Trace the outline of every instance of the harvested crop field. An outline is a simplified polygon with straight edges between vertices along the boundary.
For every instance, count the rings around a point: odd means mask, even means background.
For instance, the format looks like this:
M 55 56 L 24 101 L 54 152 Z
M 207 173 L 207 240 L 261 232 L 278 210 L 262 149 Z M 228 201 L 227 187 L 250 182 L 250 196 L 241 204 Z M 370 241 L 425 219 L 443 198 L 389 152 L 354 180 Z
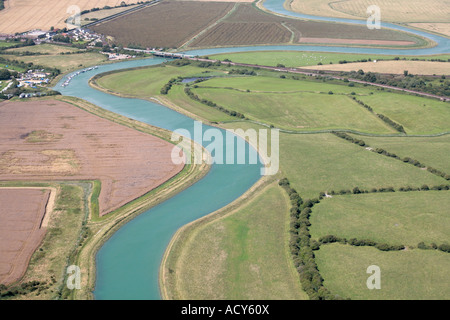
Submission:
M 292 0 L 285 5 L 294 11 L 306 14 L 333 17 L 348 18 L 353 19 L 357 18 L 366 19 L 369 15 L 365 12 L 369 6 L 376 5 L 380 8 L 383 21 L 398 22 L 448 22 L 448 17 L 450 13 L 450 0 L 428 0 L 425 2 L 421 0 L 343 0 L 339 1 L 329 0 Z
M 441 75 L 450 75 L 450 63 L 446 62 L 428 61 L 402 61 L 387 61 L 367 62 L 361 62 L 341 64 L 324 65 L 304 67 L 302 67 L 308 69 L 321 70 L 344 71 L 346 72 L 362 70 L 365 72 L 388 73 L 395 74 L 403 74 L 406 69 L 411 74 L 434 75 L 432 74 Z
M 94 31 L 114 37 L 116 42 L 125 46 L 136 44 L 148 47 L 169 47 L 174 48 L 180 46 L 187 41 L 222 17 L 233 8 L 234 3 L 226 2 L 213 2 L 189 1 L 187 2 L 163 2 L 155 5 L 92 27 Z
M 315 42 L 324 43 L 333 43 L 338 40 L 342 43 L 356 42 L 356 44 L 372 45 L 373 44 L 378 45 L 377 41 L 382 41 L 382 45 L 415 45 L 423 41 L 411 35 L 404 33 L 386 29 L 374 30 L 370 30 L 365 26 L 360 26 L 344 24 L 309 21 L 295 19 L 273 15 L 258 9 L 250 4 L 241 3 L 231 14 L 193 41 L 190 45 L 192 47 L 205 47 L 219 45 L 235 45 L 278 44 L 289 43 L 293 44 L 302 43 L 304 38 L 315 39 Z
M 171 160 L 172 144 L 155 137 L 109 121 L 96 116 L 68 103 L 56 100 L 42 100 L 25 102 L 4 102 L 0 104 L 0 164 L 0 180 L 18 181 L 67 180 L 101 180 L 101 189 L 99 200 L 99 214 L 104 215 L 143 195 L 168 180 L 182 170 L 183 165 L 174 165 Z
M 47 230 L 41 225 L 46 211 L 46 205 L 50 196 L 50 190 L 28 189 L 6 189 L 0 188 L 0 284 L 10 284 L 21 278 L 25 272 L 32 254 L 33 254 L 43 239 Z
M 95 0 L 91 1 L 81 0 L 47 0 L 43 1 L 27 0 L 7 0 L 5 3 L 5 9 L 0 11 L 0 29 L 2 33 L 6 33 L 13 34 L 17 32 L 23 32 L 36 29 L 49 30 L 53 26 L 56 28 L 62 28 L 66 27 L 65 20 L 76 12 L 74 11 L 67 13 L 69 7 L 74 5 L 79 7 L 80 11 L 95 8 L 102 8 L 107 5 L 112 6 L 120 5 L 122 1 L 128 4 L 137 2 L 134 0 Z

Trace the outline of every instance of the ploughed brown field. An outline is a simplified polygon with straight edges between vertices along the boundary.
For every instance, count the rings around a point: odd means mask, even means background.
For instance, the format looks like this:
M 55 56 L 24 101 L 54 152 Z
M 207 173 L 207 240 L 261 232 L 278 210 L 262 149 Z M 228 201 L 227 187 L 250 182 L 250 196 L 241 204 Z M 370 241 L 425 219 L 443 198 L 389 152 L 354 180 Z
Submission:
M 183 165 L 174 165 L 171 159 L 173 144 L 155 137 L 112 122 L 94 115 L 68 103 L 55 100 L 43 100 L 26 102 L 12 101 L 0 103 L 0 180 L 36 181 L 45 180 L 101 180 L 101 189 L 99 200 L 99 214 L 104 215 L 143 195 L 168 180 L 182 170 Z
M 193 47 L 203 47 L 219 45 L 238 45 L 275 44 L 290 43 L 295 44 L 302 43 L 304 38 L 317 39 L 321 43 L 335 43 L 337 38 L 339 44 L 354 44 L 356 39 L 358 44 L 371 45 L 380 45 L 379 41 L 384 45 L 412 45 L 416 43 L 417 39 L 407 34 L 386 29 L 374 30 L 370 30 L 365 26 L 358 26 L 354 25 L 301 20 L 273 15 L 256 8 L 251 4 L 240 3 L 237 8 L 231 14 L 193 41 L 190 46 Z
M 41 225 L 46 211 L 46 205 L 50 195 L 50 190 L 28 189 L 4 189 L 0 188 L 0 284 L 10 284 L 20 279 L 25 272 L 32 254 L 33 254 L 43 239 L 47 229 Z
M 134 13 L 119 17 L 90 28 L 94 31 L 114 37 L 115 42 L 126 46 L 134 44 L 149 47 L 169 47 L 173 48 L 178 47 L 225 15 L 234 5 L 234 3 L 226 2 L 206 2 L 202 1 L 182 2 L 168 2 L 164 1 L 156 5 L 140 10 Z
M 93 30 L 113 37 L 115 42 L 125 46 L 132 45 L 139 45 L 145 47 L 166 47 L 175 48 L 185 45 L 189 47 L 201 47 L 239 45 L 285 44 L 296 44 L 303 43 L 306 37 L 320 43 L 332 43 L 346 44 L 410 46 L 418 42 L 417 38 L 405 33 L 386 29 L 376 30 L 370 30 L 365 26 L 361 26 L 294 19 L 270 14 L 259 9 L 248 3 L 213 2 L 197 1 L 165 1 L 156 5 L 117 18 L 92 27 Z

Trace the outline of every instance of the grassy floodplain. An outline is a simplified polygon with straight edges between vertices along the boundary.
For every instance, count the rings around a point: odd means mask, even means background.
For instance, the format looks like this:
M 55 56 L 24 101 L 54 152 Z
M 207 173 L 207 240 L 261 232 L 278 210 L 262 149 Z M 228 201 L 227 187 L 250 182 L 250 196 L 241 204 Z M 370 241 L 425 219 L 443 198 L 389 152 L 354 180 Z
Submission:
M 255 69 L 257 76 L 241 76 L 225 73 L 232 70 L 226 66 L 200 68 L 190 65 L 181 67 L 170 66 L 141 69 L 111 74 L 94 81 L 104 89 L 126 94 L 125 86 L 132 89 L 134 95 L 146 98 L 153 97 L 176 109 L 189 114 L 195 118 L 213 122 L 227 129 L 268 129 L 257 122 L 279 126 L 299 126 L 308 111 L 313 114 L 308 118 L 312 122 L 323 115 L 314 132 L 297 128 L 297 133 L 280 132 L 280 177 L 286 177 L 303 199 L 317 198 L 320 192 L 359 189 L 415 187 L 449 184 L 443 178 L 405 162 L 373 152 L 329 133 L 318 131 L 324 128 L 326 119 L 341 119 L 346 130 L 356 130 L 355 120 L 366 124 L 364 135 L 351 135 L 367 142 L 372 147 L 395 145 L 402 157 L 431 153 L 428 157 L 419 160 L 431 165 L 446 162 L 446 137 L 413 137 L 401 136 L 360 105 L 353 105 L 352 97 L 362 100 L 371 99 L 375 111 L 394 117 L 396 122 L 410 124 L 410 108 L 417 108 L 417 114 L 424 114 L 423 123 L 405 126 L 408 134 L 448 131 L 443 119 L 450 119 L 445 103 L 430 99 L 379 90 L 370 86 L 355 85 L 350 88 L 346 82 L 299 77 L 294 80 L 290 74 L 281 80 L 279 73 Z M 330 225 L 318 223 L 313 211 L 329 204 L 323 216 L 332 214 L 331 208 L 344 214 L 336 214 L 336 225 L 346 225 L 340 230 L 350 237 L 370 238 L 376 230 L 383 230 L 375 240 L 394 240 L 395 233 L 389 234 L 383 226 L 397 224 L 402 233 L 399 239 L 411 246 L 408 251 L 394 252 L 382 252 L 374 248 L 358 248 L 340 245 L 322 245 L 317 254 L 317 263 L 326 287 L 336 294 L 355 299 L 408 298 L 421 297 L 414 290 L 424 290 L 422 297 L 436 297 L 443 286 L 429 287 L 427 274 L 446 267 L 448 262 L 446 253 L 412 248 L 420 241 L 444 242 L 445 226 L 446 191 L 426 191 L 422 192 L 401 192 L 363 195 L 359 198 L 352 195 L 322 199 L 312 211 L 311 229 L 314 238 L 332 230 Z M 249 194 L 244 202 L 237 202 L 227 214 L 220 211 L 210 216 L 206 222 L 196 222 L 181 231 L 166 254 L 167 278 L 161 281 L 169 297 L 198 298 L 241 298 L 252 294 L 259 297 L 254 285 L 253 273 L 248 273 L 250 260 L 256 259 L 249 247 L 251 236 L 265 225 L 271 225 L 274 218 L 270 204 L 280 199 L 264 202 L 275 197 L 277 187 L 273 186 L 263 192 Z M 403 277 L 415 278 L 415 283 L 405 284 L 394 274 L 388 279 L 405 286 L 396 297 L 393 290 L 371 294 L 354 287 L 361 284 L 347 281 L 337 273 L 349 263 L 351 272 L 362 272 L 355 281 L 363 278 L 362 286 L 368 291 L 365 282 L 368 276 L 358 261 L 359 254 L 363 262 L 374 257 L 383 270 L 394 270 L 404 263 L 408 265 Z M 175 82 L 165 96 L 159 90 L 174 76 L 188 77 L 205 75 L 205 71 L 218 77 L 189 85 L 192 91 L 201 98 L 211 100 L 220 105 L 243 113 L 254 122 L 234 118 L 217 109 L 191 99 L 184 93 L 185 84 Z M 260 271 L 280 269 L 280 263 L 274 265 L 270 260 L 260 265 Z M 330 107 L 319 114 L 320 105 L 332 105 L 341 98 L 345 101 L 340 109 Z M 428 140 L 440 142 L 420 151 L 416 144 L 419 140 L 426 144 Z M 443 282 L 446 276 L 441 270 L 432 275 L 434 282 Z M 353 218 L 366 223 L 367 228 L 359 230 L 357 224 L 345 223 Z M 421 221 L 426 221 L 434 233 L 419 230 Z M 259 208 L 257 224 L 250 223 L 255 208 Z M 334 270 L 334 252 L 343 262 Z M 346 116 L 342 115 L 342 107 L 355 111 Z M 394 103 L 401 104 L 407 110 L 393 113 L 398 107 Z M 436 266 L 422 266 L 429 257 Z M 376 212 L 389 210 L 390 215 L 377 216 Z M 409 197 L 416 199 L 407 206 L 402 205 Z M 422 217 L 421 212 L 429 207 L 435 208 Z M 307 103 L 306 95 L 314 95 L 316 99 Z M 273 235 L 264 238 L 269 248 Z M 372 199 L 367 203 L 357 203 L 365 197 Z M 260 285 L 270 288 L 273 284 L 268 281 Z M 369 226 L 381 222 L 373 232 Z M 340 206 L 332 201 L 345 201 Z M 344 256 L 342 249 L 350 252 Z
M 171 254 L 169 260 L 165 264 L 169 269 L 166 284 L 169 284 L 171 294 L 168 298 L 183 299 L 276 299 L 308 299 L 302 289 L 287 248 L 289 223 L 287 218 L 289 214 L 289 201 L 287 196 L 277 184 L 273 182 L 260 188 L 249 201 L 238 206 L 237 213 L 234 209 L 225 210 L 222 217 L 218 219 L 202 219 L 197 226 L 190 226 L 182 232 L 183 245 L 174 247 L 174 251 L 180 250 L 178 255 Z

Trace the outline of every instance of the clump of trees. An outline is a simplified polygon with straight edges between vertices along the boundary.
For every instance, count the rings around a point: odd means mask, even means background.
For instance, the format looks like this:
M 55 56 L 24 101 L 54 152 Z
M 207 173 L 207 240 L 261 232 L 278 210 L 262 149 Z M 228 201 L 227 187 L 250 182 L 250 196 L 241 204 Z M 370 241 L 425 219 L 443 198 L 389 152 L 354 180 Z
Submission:
M 160 93 L 165 95 L 168 94 L 168 93 L 172 87 L 173 83 L 177 82 L 178 80 L 175 78 L 171 78 L 173 79 L 170 79 L 168 83 L 167 83 L 161 88 Z
M 3 299 L 11 298 L 17 296 L 24 295 L 33 292 L 37 291 L 39 292 L 41 291 L 49 288 L 49 286 L 47 282 L 35 281 L 28 281 L 30 282 L 23 283 L 12 287 L 8 287 L 2 284 L 0 284 L 0 298 Z

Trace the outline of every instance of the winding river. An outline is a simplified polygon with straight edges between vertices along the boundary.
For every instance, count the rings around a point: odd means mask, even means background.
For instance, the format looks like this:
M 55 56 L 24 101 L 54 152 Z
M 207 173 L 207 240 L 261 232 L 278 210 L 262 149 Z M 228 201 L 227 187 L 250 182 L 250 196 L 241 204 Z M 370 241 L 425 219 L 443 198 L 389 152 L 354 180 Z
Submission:
M 182 226 L 219 209 L 236 199 L 257 182 L 261 175 L 262 163 L 244 165 L 232 164 L 213 164 L 209 173 L 204 178 L 175 196 L 143 213 L 122 227 L 103 245 L 96 256 L 97 272 L 96 284 L 94 295 L 96 299 L 137 299 L 160 299 L 158 275 L 160 264 L 165 250 L 175 232 Z M 79 97 L 110 111 L 159 127 L 173 131 L 181 128 L 189 130 L 193 137 L 194 120 L 161 105 L 144 100 L 118 97 L 101 92 L 90 87 L 88 81 L 93 76 L 107 71 L 160 64 L 165 60 L 161 58 L 142 59 L 99 66 L 98 69 L 76 75 L 67 87 L 61 87 L 67 76 L 60 81 L 55 88 L 64 95 Z M 435 41 L 437 46 L 430 48 L 405 50 L 399 49 L 386 49 L 313 46 L 265 46 L 221 48 L 190 51 L 186 53 L 197 55 L 243 51 L 282 50 L 310 51 L 410 55 L 420 55 L 450 53 L 450 41 L 442 37 L 394 25 L 387 26 L 425 36 Z M 284 0 L 266 0 L 264 6 L 271 11 L 295 17 L 362 24 L 361 20 L 336 19 L 306 16 L 288 11 L 282 7 Z M 247 145 L 246 153 L 255 152 L 253 148 Z M 196 141 L 206 146 L 211 142 Z M 204 125 L 204 130 L 211 128 Z M 225 144 L 224 148 L 231 148 Z

